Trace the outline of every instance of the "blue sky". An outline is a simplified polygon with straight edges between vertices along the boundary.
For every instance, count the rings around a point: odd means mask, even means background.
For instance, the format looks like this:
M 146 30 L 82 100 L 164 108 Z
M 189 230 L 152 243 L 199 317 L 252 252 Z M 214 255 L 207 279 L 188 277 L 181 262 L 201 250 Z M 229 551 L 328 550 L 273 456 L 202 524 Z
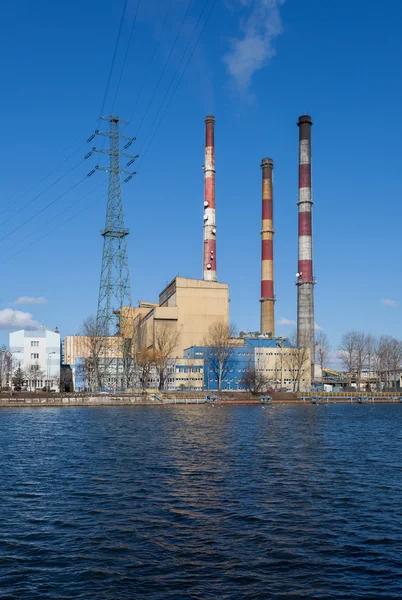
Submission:
M 187 8 L 189 0 L 173 0 L 162 36 L 158 37 L 168 4 L 167 0 L 142 0 L 114 109 L 127 120 L 136 109 L 126 135 L 138 135 L 134 150 L 143 155 L 136 178 L 124 186 L 126 224 L 130 228 L 129 253 L 133 302 L 156 299 L 163 286 L 176 275 L 202 277 L 203 158 L 204 116 L 215 114 L 216 132 L 218 278 L 230 284 L 231 318 L 239 329 L 258 329 L 259 322 L 261 177 L 260 160 L 266 156 L 274 158 L 275 281 L 277 322 L 296 320 L 297 206 L 298 115 L 309 113 L 313 119 L 314 256 L 316 320 L 336 347 L 342 332 L 353 328 L 402 337 L 401 317 L 402 287 L 399 275 L 402 180 L 401 158 L 402 54 L 402 4 L 392 0 L 381 6 L 370 0 L 326 2 L 321 0 L 219 0 L 163 120 L 144 157 L 157 111 L 179 64 L 206 0 L 194 0 L 150 109 L 143 118 Z M 78 333 L 85 317 L 96 312 L 105 210 L 106 175 L 99 172 L 67 192 L 86 175 L 96 161 L 81 161 L 89 146 L 81 147 L 97 126 L 124 0 L 96 0 L 34 3 L 22 0 L 3 4 L 0 44 L 3 59 L 1 106 L 2 115 L 0 237 L 0 342 L 6 342 L 10 327 L 36 320 L 51 328 L 58 326 L 62 335 Z M 110 112 L 138 0 L 130 0 L 104 113 Z M 277 333 L 287 335 L 294 326 L 278 325 Z M 54 169 L 42 184 L 30 189 Z M 158 39 L 154 60 L 148 65 Z M 209 0 L 202 23 L 212 4 Z M 33 215 L 52 202 L 39 216 Z M 147 72 L 142 94 L 137 98 Z

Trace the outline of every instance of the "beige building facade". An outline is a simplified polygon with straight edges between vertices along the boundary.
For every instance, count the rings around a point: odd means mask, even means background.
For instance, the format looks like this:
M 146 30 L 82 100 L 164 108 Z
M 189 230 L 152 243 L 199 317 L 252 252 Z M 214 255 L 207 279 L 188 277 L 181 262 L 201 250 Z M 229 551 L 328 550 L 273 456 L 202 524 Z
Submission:
M 217 321 L 229 324 L 229 289 L 227 284 L 186 278 L 176 277 L 166 287 L 159 296 L 159 304 L 140 302 L 137 308 L 123 307 L 121 317 L 121 326 L 124 337 L 133 337 L 138 347 L 154 348 L 158 328 L 171 328 L 177 335 L 177 342 L 171 354 L 171 358 L 182 357 L 185 348 L 204 344 L 210 326 Z
M 306 348 L 292 348 L 281 346 L 283 347 L 259 347 L 255 348 L 255 361 L 256 369 L 262 373 L 277 389 L 282 388 L 286 388 L 293 391 L 306 391 L 310 389 L 311 385 L 311 363 L 310 350 Z

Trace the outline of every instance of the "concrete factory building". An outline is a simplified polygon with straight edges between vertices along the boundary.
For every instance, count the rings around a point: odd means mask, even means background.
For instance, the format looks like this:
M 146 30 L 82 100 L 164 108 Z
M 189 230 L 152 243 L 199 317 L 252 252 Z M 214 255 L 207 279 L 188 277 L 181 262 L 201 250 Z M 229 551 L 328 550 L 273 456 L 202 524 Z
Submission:
M 229 324 L 229 289 L 227 284 L 218 282 L 217 259 L 217 233 L 215 183 L 215 118 L 209 114 L 205 120 L 205 142 L 203 216 L 203 279 L 176 277 L 160 292 L 158 303 L 140 302 L 138 307 L 120 305 L 113 312 L 113 319 L 117 314 L 119 318 L 115 336 L 105 338 L 107 350 L 95 357 L 103 374 L 102 378 L 107 388 L 132 387 L 140 384 L 140 353 L 150 351 L 154 364 L 152 384 L 157 384 L 157 371 L 167 388 L 184 386 L 191 380 L 197 388 L 203 376 L 207 389 L 214 389 L 217 377 L 211 377 L 211 370 L 208 366 L 208 336 L 211 326 L 217 323 Z M 261 281 L 260 308 L 260 336 L 233 340 L 234 365 L 223 381 L 223 389 L 242 389 L 242 377 L 247 365 L 261 372 L 276 387 L 305 390 L 310 387 L 314 372 L 314 297 L 312 211 L 311 160 L 311 116 L 303 115 L 298 119 L 299 135 L 298 253 L 297 292 L 297 347 L 292 349 L 286 340 L 275 336 L 274 220 L 273 159 L 264 157 L 261 162 L 262 177 L 261 212 Z M 74 373 L 79 362 L 94 355 L 91 349 L 93 339 L 80 336 L 67 336 L 65 342 L 65 363 L 71 365 Z M 129 357 L 134 366 L 132 376 L 122 372 Z M 171 375 L 166 378 L 161 367 L 169 358 L 171 362 L 168 371 Z M 201 361 L 197 366 L 185 361 Z M 205 363 L 202 373 L 202 359 Z
M 9 334 L 9 342 L 11 357 L 11 368 L 14 377 L 19 367 L 23 373 L 23 387 L 32 391 L 39 390 L 46 388 L 53 391 L 59 391 L 61 354 L 60 337 L 58 330 L 54 331 L 44 329 L 39 330 L 20 330 Z
M 171 327 L 172 335 L 177 334 L 177 342 L 171 354 L 171 358 L 182 357 L 185 349 L 195 345 L 203 345 L 209 329 L 212 324 L 218 321 L 228 324 L 229 320 L 229 289 L 227 284 L 209 281 L 177 277 L 159 294 L 159 305 L 141 302 L 138 308 L 122 307 L 121 322 L 123 336 L 127 338 L 134 338 L 138 347 L 144 347 L 155 350 L 158 333 L 164 328 Z
M 243 379 L 247 371 L 251 368 L 262 374 L 270 385 L 276 388 L 286 388 L 290 390 L 301 391 L 309 390 L 311 383 L 311 358 L 309 349 L 293 348 L 286 338 L 269 338 L 262 335 L 260 336 L 233 340 L 233 346 L 227 366 L 227 372 L 222 379 L 222 390 L 245 390 Z M 184 355 L 188 358 L 204 360 L 204 385 L 206 389 L 214 391 L 218 390 L 218 380 L 213 368 L 213 358 L 208 347 L 202 346 L 195 346 L 185 350 Z
M 187 361 L 183 359 L 184 349 L 196 345 L 203 345 L 211 324 L 218 321 L 228 324 L 229 300 L 229 285 L 215 282 L 177 277 L 159 294 L 159 303 L 140 302 L 138 307 L 122 307 L 120 318 L 120 329 L 122 336 L 105 338 L 104 345 L 109 358 L 119 362 L 118 366 L 111 365 L 106 383 L 113 388 L 118 370 L 122 368 L 123 350 L 123 339 L 134 340 L 130 351 L 134 354 L 144 348 L 156 351 L 161 334 L 166 331 L 167 336 L 176 341 L 169 354 L 171 359 L 182 359 L 173 363 L 167 383 L 168 390 L 182 387 L 202 388 L 202 378 L 199 373 L 203 362 L 193 364 L 193 360 Z M 85 336 L 66 336 L 64 342 L 64 362 L 72 368 L 75 390 L 86 388 L 86 383 L 82 376 L 83 359 L 90 358 L 94 353 L 93 346 L 97 344 L 96 340 Z M 156 385 L 156 374 L 153 375 L 152 385 Z M 105 351 L 101 350 L 100 356 L 104 357 Z

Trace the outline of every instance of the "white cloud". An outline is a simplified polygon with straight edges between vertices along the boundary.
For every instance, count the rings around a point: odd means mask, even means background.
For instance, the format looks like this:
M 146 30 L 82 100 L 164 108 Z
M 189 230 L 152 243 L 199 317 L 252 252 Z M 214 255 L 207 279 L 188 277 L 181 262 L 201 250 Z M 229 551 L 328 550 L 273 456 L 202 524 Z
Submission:
M 315 331 L 323 331 L 324 329 L 324 328 L 320 326 L 316 323 L 315 322 L 314 327 Z
M 397 308 L 398 306 L 398 302 L 390 299 L 382 299 L 381 302 L 383 305 L 388 306 L 393 308 Z
M 0 310 L 0 329 L 4 330 L 19 329 L 43 329 L 43 325 L 36 321 L 32 318 L 32 314 L 25 312 L 8 308 Z
M 279 11 L 279 7 L 284 4 L 285 0 L 243 0 L 239 0 L 242 7 L 253 5 L 252 9 L 248 17 L 240 26 L 241 38 L 231 40 L 231 50 L 223 57 L 223 61 L 226 65 L 228 71 L 240 91 L 247 91 L 254 73 L 263 68 L 276 53 L 273 44 L 276 37 L 282 33 L 282 23 Z
M 47 303 L 47 299 L 43 297 L 20 296 L 17 300 L 14 301 L 9 303 L 11 305 L 30 305 L 43 304 Z
M 288 319 L 284 317 L 282 317 L 277 321 L 277 325 L 280 326 L 292 326 L 296 325 L 296 321 Z

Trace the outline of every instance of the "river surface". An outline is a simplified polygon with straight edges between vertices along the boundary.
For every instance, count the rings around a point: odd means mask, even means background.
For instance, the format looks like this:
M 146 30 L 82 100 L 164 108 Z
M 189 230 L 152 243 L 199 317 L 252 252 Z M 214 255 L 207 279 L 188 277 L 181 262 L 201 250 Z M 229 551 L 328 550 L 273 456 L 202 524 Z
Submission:
M 402 599 L 402 405 L 333 405 L 327 406 L 236 406 L 219 408 L 206 405 L 102 408 L 0 409 L 0 599 L 176 600 L 309 598 L 314 599 Z

